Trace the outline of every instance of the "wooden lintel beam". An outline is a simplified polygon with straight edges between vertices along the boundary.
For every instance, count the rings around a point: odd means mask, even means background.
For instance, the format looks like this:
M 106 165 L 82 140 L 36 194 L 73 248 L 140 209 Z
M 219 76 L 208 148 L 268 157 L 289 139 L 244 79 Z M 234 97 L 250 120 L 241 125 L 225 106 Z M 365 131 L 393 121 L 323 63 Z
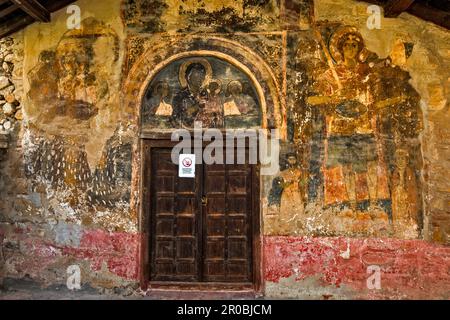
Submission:
M 384 7 L 384 13 L 385 17 L 396 17 L 400 14 L 405 11 L 413 4 L 415 0 L 389 0 L 387 4 Z
M 38 21 L 43 22 L 50 22 L 50 12 L 37 1 L 35 0 L 11 0 L 11 1 L 20 6 L 22 10 L 26 12 L 29 15 Z

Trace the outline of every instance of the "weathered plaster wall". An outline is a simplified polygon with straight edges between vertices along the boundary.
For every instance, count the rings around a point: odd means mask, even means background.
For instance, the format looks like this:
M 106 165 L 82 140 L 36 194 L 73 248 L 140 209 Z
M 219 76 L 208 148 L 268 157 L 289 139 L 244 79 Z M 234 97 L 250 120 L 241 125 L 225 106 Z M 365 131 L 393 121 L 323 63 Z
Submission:
M 367 30 L 367 4 L 346 0 L 316 0 L 313 7 L 309 1 L 236 1 L 225 5 L 220 1 L 80 1 L 82 19 L 81 30 L 67 30 L 65 10 L 55 13 L 50 24 L 35 24 L 13 37 L 16 64 L 13 80 L 17 90 L 15 107 L 20 113 L 12 127 L 9 148 L 0 168 L 0 238 L 4 277 L 29 278 L 44 284 L 65 283 L 67 266 L 74 264 L 81 265 L 83 284 L 103 288 L 136 285 L 141 274 L 140 249 L 141 234 L 148 227 L 140 225 L 140 159 L 138 138 L 142 126 L 149 130 L 161 131 L 160 122 L 170 129 L 171 112 L 155 115 L 155 108 L 141 111 L 142 101 L 173 104 L 173 97 L 179 89 L 176 62 L 206 54 L 225 94 L 229 83 L 238 78 L 253 84 L 252 94 L 239 92 L 259 105 L 261 127 L 280 129 L 282 138 L 279 174 L 262 178 L 264 288 L 268 297 L 339 298 L 447 298 L 450 291 L 450 239 L 448 125 L 449 60 L 448 31 L 405 14 L 395 19 L 382 19 L 382 30 Z M 356 99 L 355 87 L 377 102 L 400 97 L 389 105 L 393 111 L 370 111 L 379 142 L 363 143 L 362 151 L 377 146 L 377 180 L 374 184 L 366 166 L 350 170 L 357 183 L 353 200 L 340 161 L 327 168 L 325 155 L 330 154 L 326 120 L 330 113 L 323 109 L 323 104 L 337 107 L 335 102 L 312 105 L 317 96 L 330 96 L 336 85 L 319 37 L 334 55 L 332 38 L 344 26 L 353 26 L 352 33 L 365 43 L 364 58 L 357 62 L 360 68 L 340 94 L 348 100 Z M 381 270 L 381 290 L 368 290 L 366 284 L 368 265 L 378 265 Z M 153 81 L 166 81 L 173 95 L 157 96 Z M 335 57 L 334 65 L 345 85 L 347 69 Z M 243 72 L 218 72 L 228 62 Z M 353 130 L 350 142 L 360 138 L 361 134 Z M 339 36 L 334 47 L 339 48 Z
M 296 297 L 303 299 L 447 299 L 449 292 L 449 268 L 450 250 L 446 247 L 432 244 L 419 240 L 375 239 L 361 239 L 336 237 L 330 238 L 322 237 L 318 238 L 306 237 L 265 237 L 265 263 L 266 295 L 283 298 Z M 380 285 L 378 289 L 367 286 L 374 283 L 370 278 L 375 272 L 376 268 L 380 270 Z
M 448 298 L 449 286 L 449 199 L 448 176 L 449 110 L 448 106 L 449 90 L 448 76 L 449 64 L 448 31 L 404 13 L 398 19 L 381 19 L 381 29 L 369 30 L 366 25 L 368 16 L 366 4 L 349 1 L 315 1 L 315 17 L 319 24 L 341 23 L 356 26 L 361 33 L 368 49 L 382 58 L 388 57 L 398 75 L 403 70 L 408 72 L 411 78 L 409 82 L 420 96 L 420 108 L 423 114 L 424 126 L 415 143 L 421 144 L 420 180 L 423 185 L 422 196 L 424 213 L 420 238 L 446 244 L 447 246 L 433 245 L 421 240 L 397 240 L 386 238 L 376 239 L 288 237 L 265 237 L 266 284 L 267 294 L 281 297 L 294 296 L 305 298 L 372 298 L 376 299 L 409 298 Z M 370 275 L 367 268 L 371 265 L 378 266 L 381 273 L 381 290 L 369 290 L 366 281 Z M 413 51 L 409 57 L 403 53 L 402 42 L 413 43 Z M 318 227 L 323 227 L 323 221 Z
M 23 121 L 15 124 L 6 158 L 3 163 L 0 212 L 4 271 L 5 277 L 28 278 L 46 284 L 66 283 L 67 267 L 74 264 L 79 265 L 82 270 L 83 283 L 96 287 L 124 286 L 137 280 L 138 250 L 137 219 L 130 214 L 131 148 L 133 137 L 121 123 L 120 100 L 121 71 L 124 52 L 124 34 L 119 1 L 107 2 L 80 1 L 82 30 L 69 30 L 66 25 L 69 15 L 63 10 L 53 14 L 52 24 L 34 24 L 12 38 L 20 47 L 10 46 L 18 60 L 15 76 L 24 87 L 16 85 L 16 95 L 22 103 Z

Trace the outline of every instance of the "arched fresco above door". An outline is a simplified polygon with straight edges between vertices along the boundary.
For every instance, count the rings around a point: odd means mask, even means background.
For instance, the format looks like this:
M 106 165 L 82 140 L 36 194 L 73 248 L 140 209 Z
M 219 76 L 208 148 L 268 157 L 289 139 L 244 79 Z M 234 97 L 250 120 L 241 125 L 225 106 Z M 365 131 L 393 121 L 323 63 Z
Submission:
M 193 56 L 179 59 L 167 65 L 157 73 L 148 86 L 144 95 L 142 105 L 141 119 L 143 128 L 158 128 L 162 129 L 179 128 L 193 128 L 196 121 L 201 122 L 203 128 L 248 128 L 261 126 L 261 116 L 260 105 L 257 92 L 250 78 L 241 70 L 229 62 L 211 56 L 205 57 Z

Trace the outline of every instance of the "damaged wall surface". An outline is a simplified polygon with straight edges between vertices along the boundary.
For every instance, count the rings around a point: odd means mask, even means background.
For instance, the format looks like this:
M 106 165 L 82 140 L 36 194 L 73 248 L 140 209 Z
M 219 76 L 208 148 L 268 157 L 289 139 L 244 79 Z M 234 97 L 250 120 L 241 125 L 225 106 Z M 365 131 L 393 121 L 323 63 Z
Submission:
M 280 170 L 276 175 L 261 177 L 262 290 L 266 297 L 391 299 L 400 298 L 450 298 L 450 237 L 449 88 L 450 52 L 449 31 L 405 13 L 396 18 L 381 18 L 380 29 L 368 29 L 368 4 L 349 0 L 238 1 L 228 4 L 218 1 L 115 0 L 94 2 L 80 0 L 81 18 L 80 29 L 67 29 L 67 11 L 54 12 L 51 24 L 36 23 L 21 32 L 0 41 L 0 208 L 1 278 L 29 278 L 44 285 L 65 283 L 69 265 L 80 265 L 83 285 L 99 288 L 140 287 L 144 265 L 142 258 L 143 239 L 141 185 L 142 156 L 140 149 L 140 132 L 170 132 L 180 127 L 191 128 L 196 120 L 211 128 L 278 128 L 281 137 Z M 195 67 L 205 73 L 197 91 L 204 92 L 205 108 L 200 108 L 184 76 Z M 375 268 L 381 273 L 381 288 L 368 288 L 367 279 Z

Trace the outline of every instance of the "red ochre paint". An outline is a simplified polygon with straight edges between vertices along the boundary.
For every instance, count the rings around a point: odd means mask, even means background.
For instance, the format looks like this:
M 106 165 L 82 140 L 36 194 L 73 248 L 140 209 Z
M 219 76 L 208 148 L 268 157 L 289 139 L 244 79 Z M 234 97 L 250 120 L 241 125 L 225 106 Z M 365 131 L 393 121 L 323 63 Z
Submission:
M 70 264 L 77 264 L 76 259 L 85 260 L 89 261 L 91 270 L 98 271 L 102 270 L 102 265 L 106 265 L 107 269 L 112 273 L 122 278 L 129 280 L 137 280 L 139 273 L 139 244 L 140 238 L 138 234 L 134 234 L 118 232 L 109 232 L 101 230 L 84 230 L 80 241 L 79 246 L 65 246 L 55 243 L 32 234 L 25 233 L 20 230 L 16 230 L 14 234 L 8 235 L 8 238 L 21 243 L 20 255 L 13 257 L 10 263 L 14 264 L 14 269 L 19 273 L 25 273 L 39 278 L 46 270 L 58 268 L 67 268 L 69 264 L 65 265 L 67 259 L 63 259 L 64 257 L 74 261 Z
M 421 240 L 402 240 L 398 239 L 323 237 L 318 238 L 310 237 L 266 236 L 264 240 L 264 281 L 281 284 L 280 280 L 287 278 L 294 279 L 301 291 L 302 281 L 311 278 L 319 280 L 318 286 L 350 289 L 364 298 L 378 297 L 439 298 L 450 296 L 450 247 L 431 243 Z M 46 241 L 39 237 L 16 230 L 15 234 L 8 235 L 8 239 L 21 242 L 21 255 L 12 261 L 17 271 L 37 276 L 43 271 L 60 267 L 61 259 L 65 257 L 76 263 L 76 259 L 88 260 L 93 271 L 101 271 L 103 264 L 111 273 L 128 280 L 138 280 L 140 273 L 140 235 L 136 234 L 98 230 L 84 230 L 78 246 L 63 246 Z M 367 291 L 368 265 L 378 265 L 381 269 L 381 283 L 383 295 Z M 344 258 L 348 246 L 350 250 L 348 259 Z
M 293 277 L 301 285 L 302 280 L 313 277 L 319 280 L 323 286 L 345 287 L 352 289 L 356 292 L 367 292 L 367 278 L 371 275 L 366 272 L 369 265 L 379 265 L 381 270 L 381 282 L 382 292 L 395 292 L 398 297 L 418 298 L 425 297 L 450 297 L 450 247 L 432 244 L 422 240 L 410 240 L 388 239 L 324 238 L 269 236 L 264 238 L 264 274 L 265 281 L 279 283 L 281 279 Z M 349 245 L 350 253 L 347 259 L 341 256 L 347 249 Z
M 63 250 L 64 254 L 72 255 L 78 258 L 87 259 L 91 261 L 91 268 L 95 271 L 99 271 L 105 262 L 109 271 L 121 277 L 131 280 L 138 278 L 139 254 L 139 244 L 140 238 L 138 234 L 122 233 L 111 233 L 100 230 L 89 230 L 84 233 L 81 239 L 79 248 L 66 248 Z

